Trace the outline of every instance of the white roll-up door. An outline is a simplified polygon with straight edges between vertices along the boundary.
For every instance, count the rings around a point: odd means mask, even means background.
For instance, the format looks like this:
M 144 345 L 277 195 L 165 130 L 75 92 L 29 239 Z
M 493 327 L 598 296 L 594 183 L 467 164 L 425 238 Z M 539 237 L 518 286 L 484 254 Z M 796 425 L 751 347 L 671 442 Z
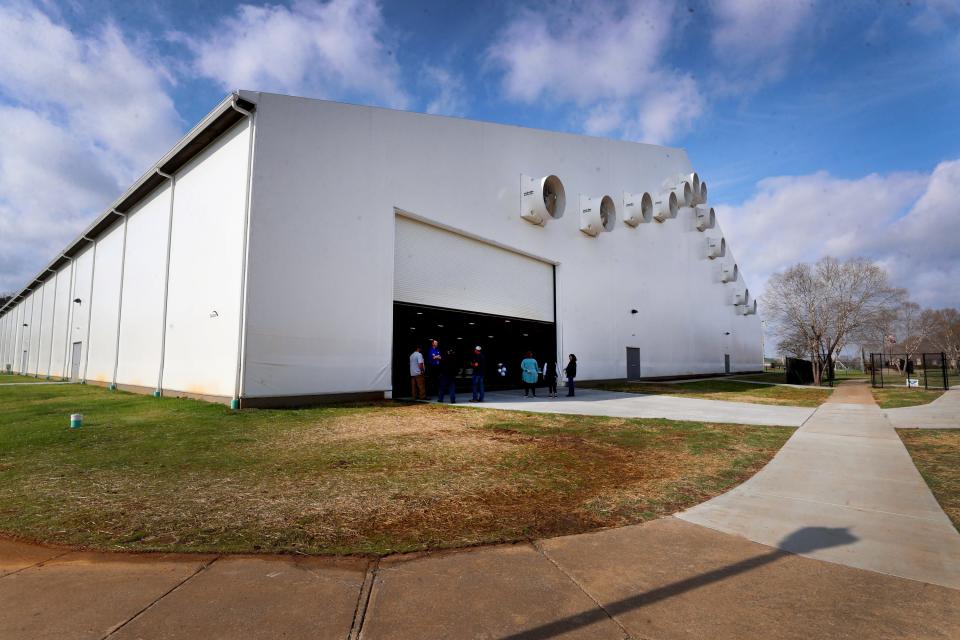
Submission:
M 554 321 L 554 296 L 553 265 L 523 255 L 400 216 L 396 217 L 394 296 L 396 301 L 550 322 Z

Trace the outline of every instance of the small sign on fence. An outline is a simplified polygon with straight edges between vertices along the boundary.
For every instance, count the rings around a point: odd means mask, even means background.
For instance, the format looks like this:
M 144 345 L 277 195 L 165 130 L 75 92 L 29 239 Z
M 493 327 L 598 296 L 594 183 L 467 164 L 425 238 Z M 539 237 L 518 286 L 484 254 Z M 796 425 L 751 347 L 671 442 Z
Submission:
M 909 387 L 919 387 L 919 379 L 913 378 L 907 378 L 906 381 L 906 386 Z

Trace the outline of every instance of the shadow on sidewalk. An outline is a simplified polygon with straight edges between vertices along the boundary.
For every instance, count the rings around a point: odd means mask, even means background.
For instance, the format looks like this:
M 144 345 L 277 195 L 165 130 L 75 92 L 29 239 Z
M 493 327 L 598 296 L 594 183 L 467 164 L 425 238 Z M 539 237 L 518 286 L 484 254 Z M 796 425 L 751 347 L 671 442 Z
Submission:
M 859 540 L 847 528 L 805 527 L 785 537 L 779 544 L 779 549 L 676 582 L 608 604 L 603 608 L 570 616 L 503 638 L 503 640 L 543 640 L 649 605 L 716 582 L 721 581 L 772 563 L 786 556 L 850 544 Z

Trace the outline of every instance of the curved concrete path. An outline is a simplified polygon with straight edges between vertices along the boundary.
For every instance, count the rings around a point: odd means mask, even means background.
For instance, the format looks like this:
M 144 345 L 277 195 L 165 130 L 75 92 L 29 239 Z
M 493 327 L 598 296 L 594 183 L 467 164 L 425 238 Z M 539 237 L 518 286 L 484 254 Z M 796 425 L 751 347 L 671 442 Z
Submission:
M 688 421 L 742 424 L 764 426 L 781 426 L 798 427 L 814 413 L 815 408 L 769 405 L 680 397 L 652 394 L 648 395 L 586 389 L 578 389 L 574 398 L 564 397 L 565 389 L 560 389 L 561 397 L 553 398 L 542 396 L 526 399 L 520 391 L 508 391 L 487 393 L 483 404 L 477 406 L 496 409 L 529 411 L 533 412 L 637 418 L 657 418 Z M 469 393 L 457 398 L 461 402 L 469 400 Z
M 960 388 L 947 391 L 929 404 L 916 406 L 884 410 L 884 414 L 895 428 L 950 429 L 960 429 Z
M 866 384 L 846 383 L 841 385 L 758 474 L 733 490 L 678 515 L 683 520 L 821 560 L 925 582 L 960 589 L 960 536 L 935 500 L 889 421 L 875 403 Z M 781 544 L 790 533 L 806 527 L 822 527 L 839 535 L 854 537 L 850 544 L 830 545 L 830 533 L 812 549 L 801 549 Z

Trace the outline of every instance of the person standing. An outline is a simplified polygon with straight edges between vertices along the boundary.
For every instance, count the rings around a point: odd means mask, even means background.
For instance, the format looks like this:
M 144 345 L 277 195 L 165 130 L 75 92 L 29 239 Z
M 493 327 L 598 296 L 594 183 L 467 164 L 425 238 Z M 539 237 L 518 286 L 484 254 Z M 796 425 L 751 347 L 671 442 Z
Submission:
M 471 402 L 484 402 L 484 382 L 485 360 L 484 356 L 481 351 L 481 346 L 476 345 L 470 364 L 472 369 L 472 398 Z
M 413 399 L 426 400 L 426 391 L 424 375 L 425 371 L 425 365 L 420 345 L 416 345 L 409 358 L 411 382 L 411 395 Z
M 439 396 L 438 401 L 442 403 L 448 390 L 451 404 L 456 403 L 456 378 L 459 371 L 456 361 L 456 352 L 451 348 L 446 351 L 441 360 L 438 366 L 440 370 L 439 385 Z
M 556 361 L 550 360 L 544 364 L 543 371 L 544 380 L 548 388 L 548 396 L 557 397 L 557 390 L 558 368 Z
M 577 357 L 573 354 L 569 354 L 569 361 L 564 370 L 567 380 L 567 384 L 568 390 L 567 397 L 573 397 L 575 394 L 575 380 L 577 373 Z
M 438 345 L 438 341 L 435 339 L 431 341 L 431 345 L 427 355 L 426 369 L 425 370 L 426 375 L 428 392 L 433 394 L 439 387 L 439 383 L 440 365 L 442 361 L 442 356 Z
M 524 360 L 520 362 L 522 380 L 524 385 L 525 397 L 529 397 L 530 391 L 534 397 L 536 397 L 536 386 L 539 376 L 539 366 L 531 351 L 527 351 Z

